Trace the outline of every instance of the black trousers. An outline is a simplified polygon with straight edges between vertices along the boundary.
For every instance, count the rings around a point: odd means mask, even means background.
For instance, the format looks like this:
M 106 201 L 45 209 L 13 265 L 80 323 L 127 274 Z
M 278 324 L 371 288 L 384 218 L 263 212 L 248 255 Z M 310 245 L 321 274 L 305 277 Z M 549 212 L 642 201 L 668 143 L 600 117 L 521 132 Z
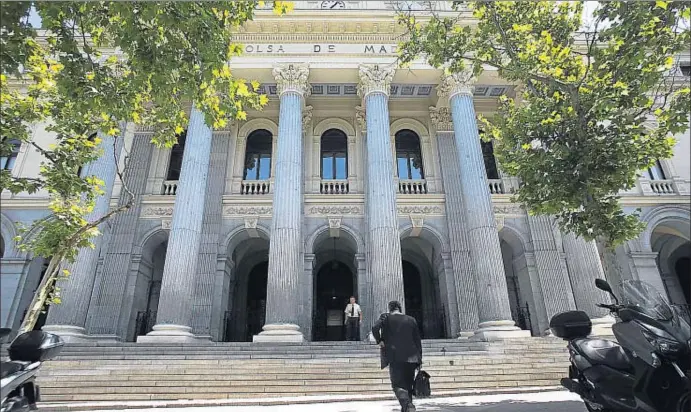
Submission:
M 359 317 L 348 317 L 346 324 L 346 341 L 359 341 Z
M 407 390 L 410 395 L 412 395 L 415 377 L 415 372 L 418 366 L 418 363 L 399 362 L 389 363 L 389 372 L 391 384 L 393 389 L 399 388 Z

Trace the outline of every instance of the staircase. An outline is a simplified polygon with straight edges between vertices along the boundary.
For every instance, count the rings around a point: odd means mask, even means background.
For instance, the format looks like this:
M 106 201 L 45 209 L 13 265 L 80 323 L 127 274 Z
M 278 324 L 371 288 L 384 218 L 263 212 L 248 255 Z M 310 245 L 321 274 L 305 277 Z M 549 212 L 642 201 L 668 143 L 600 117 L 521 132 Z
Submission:
M 237 399 L 321 395 L 391 395 L 387 370 L 380 370 L 379 349 L 374 344 L 342 342 L 312 342 L 296 344 L 207 343 L 196 346 L 187 345 L 101 344 L 96 343 L 67 345 L 58 358 L 43 365 L 38 379 L 44 403 L 68 402 Z M 452 392 L 467 389 L 488 389 L 556 386 L 568 370 L 568 356 L 564 342 L 554 338 L 528 338 L 501 342 L 473 342 L 457 340 L 435 340 L 423 342 L 423 367 L 431 376 L 433 393 Z

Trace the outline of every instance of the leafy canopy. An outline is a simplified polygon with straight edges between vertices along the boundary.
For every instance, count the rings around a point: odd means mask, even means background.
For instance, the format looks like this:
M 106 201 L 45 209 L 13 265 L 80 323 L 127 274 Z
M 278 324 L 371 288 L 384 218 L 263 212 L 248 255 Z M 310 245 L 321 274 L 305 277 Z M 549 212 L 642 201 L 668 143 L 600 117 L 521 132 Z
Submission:
M 630 2 L 618 1 L 599 2 L 590 29 L 583 32 L 583 2 L 525 1 L 455 1 L 453 14 L 434 14 L 429 21 L 420 22 L 413 13 L 401 14 L 398 22 L 408 27 L 409 36 L 400 49 L 402 63 L 409 63 L 423 53 L 431 64 L 453 73 L 471 70 L 478 76 L 487 65 L 496 69 L 500 77 L 520 84 L 516 99 L 503 96 L 496 116 L 480 119 L 486 139 L 494 139 L 497 156 L 506 172 L 522 181 L 515 198 L 526 205 L 531 213 L 555 215 L 563 228 L 589 239 L 602 238 L 612 246 L 636 236 L 644 228 L 637 215 L 624 213 L 619 202 L 619 192 L 633 187 L 640 172 L 652 166 L 656 160 L 671 157 L 675 141 L 671 136 L 689 128 L 690 91 L 687 80 L 669 75 L 677 55 L 691 44 L 688 26 L 691 4 L 683 1 Z
M 256 9 L 265 5 L 262 1 L 174 2 L 78 2 L 0 2 L 0 156 L 8 157 L 18 140 L 43 154 L 39 177 L 31 178 L 16 177 L 8 170 L 0 170 L 0 189 L 14 193 L 41 191 L 50 196 L 50 216 L 34 223 L 20 242 L 23 250 L 52 259 L 47 278 L 41 286 L 42 299 L 59 270 L 58 261 L 73 260 L 81 247 L 93 246 L 90 239 L 99 234 L 97 225 L 131 205 L 133 197 L 124 183 L 123 191 L 131 196 L 123 206 L 101 217 L 90 217 L 97 197 L 103 193 L 103 182 L 94 176 L 79 176 L 80 168 L 102 155 L 98 133 L 120 139 L 126 122 L 154 128 L 153 144 L 171 147 L 187 126 L 189 105 L 193 104 L 205 114 L 207 125 L 221 129 L 234 119 L 244 120 L 248 108 L 260 109 L 268 103 L 267 96 L 258 94 L 259 82 L 235 77 L 229 67 L 229 59 L 241 54 L 242 46 L 233 41 L 233 32 L 253 17 Z M 46 124 L 46 130 L 55 134 L 55 144 L 45 148 L 32 138 L 34 126 Z M 276 14 L 284 14 L 292 9 L 292 2 L 274 1 L 270 6 Z M 29 16 L 35 12 L 41 17 L 42 28 L 32 27 Z M 41 302 L 34 301 L 31 311 L 42 308 Z

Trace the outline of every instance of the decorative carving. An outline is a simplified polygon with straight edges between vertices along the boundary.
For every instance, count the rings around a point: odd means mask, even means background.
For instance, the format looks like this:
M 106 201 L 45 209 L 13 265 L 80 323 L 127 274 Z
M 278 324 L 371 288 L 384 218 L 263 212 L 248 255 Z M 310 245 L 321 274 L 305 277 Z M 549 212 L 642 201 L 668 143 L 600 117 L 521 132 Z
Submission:
M 411 205 L 409 206 L 398 206 L 397 210 L 399 214 L 418 215 L 443 214 L 442 206 L 430 205 Z
M 358 206 L 335 206 L 326 205 L 322 206 L 312 206 L 309 210 L 309 214 L 318 215 L 358 215 L 362 214 L 362 209 Z
M 441 82 L 437 87 L 437 95 L 440 97 L 446 97 L 450 98 L 457 94 L 467 94 L 472 96 L 473 90 L 473 83 L 475 83 L 476 79 L 471 70 L 466 70 L 462 72 L 442 76 Z
M 496 216 L 495 214 L 495 222 L 497 229 L 497 231 L 501 231 L 504 226 L 505 218 L 504 216 Z
M 170 219 L 162 219 L 161 223 L 162 229 L 169 230 L 172 228 L 172 220 Z
M 525 216 L 525 210 L 518 204 L 512 203 L 510 204 L 504 204 L 494 205 L 493 207 L 495 215 L 516 216 Z
M 259 233 L 257 229 L 258 222 L 258 218 L 254 217 L 245 217 L 244 220 L 244 224 L 246 231 L 247 229 L 248 235 L 252 238 L 257 238 L 259 237 Z
M 309 69 L 307 65 L 289 64 L 276 67 L 273 70 L 273 75 L 277 83 L 277 90 L 279 96 L 287 92 L 296 92 L 306 97 L 310 95 L 311 89 L 310 85 L 308 82 Z
M 440 132 L 443 131 L 453 131 L 452 117 L 450 108 L 446 107 L 437 107 L 431 106 L 429 108 L 431 121 L 436 130 Z
M 142 211 L 142 217 L 171 217 L 173 214 L 173 206 L 166 207 L 162 207 L 151 206 L 145 207 Z
M 342 218 L 340 217 L 330 217 L 328 218 L 329 228 L 329 233 L 330 237 L 334 238 L 338 238 L 340 235 L 341 226 Z
M 358 95 L 363 98 L 373 92 L 380 92 L 389 95 L 389 87 L 393 79 L 395 68 L 394 66 L 372 65 L 363 65 L 359 67 L 359 75 L 360 81 L 358 85 Z
M 303 132 L 308 133 L 310 125 L 312 121 L 313 111 L 313 106 L 306 106 L 303 110 L 302 124 L 303 128 Z
M 272 206 L 226 206 L 223 210 L 223 216 L 244 216 L 249 215 L 266 216 L 270 216 L 272 213 Z
M 355 109 L 355 117 L 357 125 L 360 129 L 362 131 L 366 131 L 366 111 L 364 107 L 362 106 L 356 106 Z
M 422 229 L 424 226 L 424 217 L 420 215 L 410 215 L 410 218 L 412 227 L 411 234 L 409 234 L 413 237 L 417 237 L 420 236 Z

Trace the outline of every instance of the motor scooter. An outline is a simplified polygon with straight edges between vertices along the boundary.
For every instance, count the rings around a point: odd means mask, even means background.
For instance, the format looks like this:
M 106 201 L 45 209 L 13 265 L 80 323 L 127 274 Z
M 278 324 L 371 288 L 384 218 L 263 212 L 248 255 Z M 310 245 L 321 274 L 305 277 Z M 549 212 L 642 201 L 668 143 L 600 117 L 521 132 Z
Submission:
M 550 322 L 550 329 L 554 335 L 567 340 L 571 363 L 568 377 L 561 380 L 562 386 L 582 397 L 589 412 L 691 412 L 691 327 L 685 319 L 673 310 L 652 285 L 639 281 L 626 281 L 621 284 L 621 303 L 606 280 L 596 279 L 596 287 L 611 294 L 615 304 L 597 304 L 609 310 L 617 319 L 612 329 L 617 342 L 591 337 L 592 322 L 584 311 L 570 311 L 555 315 Z
M 40 331 L 31 331 L 18 335 L 8 347 L 9 361 L 2 361 L 0 365 L 0 412 L 21 412 L 37 410 L 37 403 L 40 399 L 40 393 L 39 388 L 35 381 L 39 369 L 43 362 L 55 358 L 64 346 L 64 342 L 59 336 Z M 3 327 L 0 331 L 0 339 L 4 339 L 11 334 L 11 330 Z

